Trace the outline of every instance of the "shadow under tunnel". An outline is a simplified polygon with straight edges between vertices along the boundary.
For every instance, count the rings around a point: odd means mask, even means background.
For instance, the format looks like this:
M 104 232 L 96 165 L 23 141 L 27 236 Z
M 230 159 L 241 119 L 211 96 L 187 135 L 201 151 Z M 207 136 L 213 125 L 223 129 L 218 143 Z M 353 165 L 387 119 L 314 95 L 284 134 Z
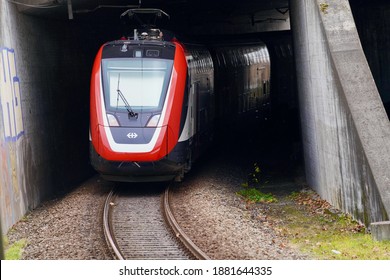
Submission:
M 365 0 L 349 0 L 357 28 L 363 48 L 365 54 L 383 102 L 388 116 L 390 119 L 390 66 L 390 51 L 389 53 L 390 45 L 390 16 L 390 5 L 389 1 L 383 0 L 363 1 Z

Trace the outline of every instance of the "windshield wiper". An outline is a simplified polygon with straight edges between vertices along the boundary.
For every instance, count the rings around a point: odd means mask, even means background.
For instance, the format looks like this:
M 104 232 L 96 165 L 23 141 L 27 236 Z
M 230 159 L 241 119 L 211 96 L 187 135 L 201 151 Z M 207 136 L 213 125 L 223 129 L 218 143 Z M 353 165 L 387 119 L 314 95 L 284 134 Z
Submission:
M 120 98 L 121 98 L 125 105 L 125 107 L 128 112 L 129 119 L 130 118 L 138 118 L 138 113 L 135 113 L 132 109 L 125 97 L 121 91 L 119 87 L 120 81 L 120 72 L 118 75 L 118 80 L 117 93 Z

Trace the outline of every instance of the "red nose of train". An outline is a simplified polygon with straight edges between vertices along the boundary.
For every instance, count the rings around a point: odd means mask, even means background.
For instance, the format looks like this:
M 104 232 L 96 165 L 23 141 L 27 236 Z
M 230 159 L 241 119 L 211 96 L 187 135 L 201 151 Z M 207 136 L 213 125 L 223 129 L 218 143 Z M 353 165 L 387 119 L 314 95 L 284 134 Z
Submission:
M 151 162 L 160 160 L 168 155 L 178 142 L 181 116 L 187 68 L 184 52 L 182 48 L 178 43 L 144 44 L 140 45 L 130 41 L 119 41 L 104 45 L 99 51 L 95 60 L 91 84 L 91 135 L 93 147 L 97 154 L 107 161 Z

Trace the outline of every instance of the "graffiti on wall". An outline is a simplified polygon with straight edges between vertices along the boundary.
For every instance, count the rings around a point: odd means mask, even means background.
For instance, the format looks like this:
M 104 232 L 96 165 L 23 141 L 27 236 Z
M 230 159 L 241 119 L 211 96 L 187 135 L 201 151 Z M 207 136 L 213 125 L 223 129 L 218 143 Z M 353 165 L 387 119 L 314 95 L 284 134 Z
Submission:
M 8 48 L 0 47 L 0 211 L 1 221 L 5 230 L 11 226 L 24 214 L 23 209 L 24 205 L 20 183 L 22 182 L 23 171 L 20 167 L 20 162 L 23 162 L 19 148 L 24 141 L 20 141 L 24 133 L 21 105 L 20 82 L 16 69 L 15 50 Z
M 13 49 L 5 48 L 0 47 L 0 98 L 1 96 L 0 103 L 2 114 L 5 141 L 10 142 L 16 142 L 24 133 L 22 114 L 21 106 L 20 83 L 16 70 L 15 53 Z

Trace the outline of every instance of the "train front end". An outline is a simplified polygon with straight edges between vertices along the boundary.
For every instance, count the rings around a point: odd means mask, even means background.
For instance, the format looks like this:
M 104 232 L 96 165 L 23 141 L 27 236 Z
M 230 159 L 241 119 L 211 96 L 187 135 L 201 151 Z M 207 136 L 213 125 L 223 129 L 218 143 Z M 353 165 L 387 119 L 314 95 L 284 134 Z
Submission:
M 187 65 L 183 49 L 179 44 L 162 41 L 153 41 L 123 40 L 108 43 L 102 46 L 97 54 L 93 68 L 91 80 L 90 107 L 90 158 L 92 166 L 106 179 L 117 181 L 162 181 L 174 178 L 181 171 L 184 159 L 177 154 L 177 149 L 183 114 L 183 100 L 186 87 Z

